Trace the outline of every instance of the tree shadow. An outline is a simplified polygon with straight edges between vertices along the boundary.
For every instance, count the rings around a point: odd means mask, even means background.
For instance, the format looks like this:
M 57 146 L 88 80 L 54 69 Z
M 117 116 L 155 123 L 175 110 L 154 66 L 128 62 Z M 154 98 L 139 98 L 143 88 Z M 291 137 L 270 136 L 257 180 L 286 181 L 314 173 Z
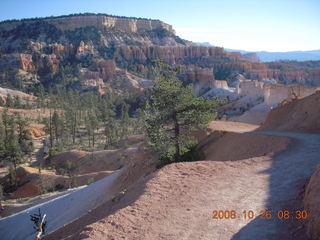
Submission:
M 258 217 L 251 221 L 230 239 L 233 240 L 251 240 L 255 239 L 268 240 L 306 240 L 310 239 L 306 235 L 306 220 L 298 220 L 296 211 L 303 210 L 303 197 L 305 187 L 320 160 L 315 153 L 320 146 L 320 135 L 311 134 L 281 133 L 268 133 L 264 132 L 263 134 L 275 135 L 291 137 L 293 139 L 292 143 L 288 149 L 273 156 L 271 160 L 272 164 L 270 168 L 259 174 L 267 174 L 270 176 L 269 185 L 269 196 L 264 210 L 270 210 L 274 216 L 269 220 Z M 290 215 L 290 219 L 282 219 L 282 212 L 279 212 L 278 218 L 278 211 L 289 211 Z M 252 132 L 252 134 L 257 134 L 260 132 Z

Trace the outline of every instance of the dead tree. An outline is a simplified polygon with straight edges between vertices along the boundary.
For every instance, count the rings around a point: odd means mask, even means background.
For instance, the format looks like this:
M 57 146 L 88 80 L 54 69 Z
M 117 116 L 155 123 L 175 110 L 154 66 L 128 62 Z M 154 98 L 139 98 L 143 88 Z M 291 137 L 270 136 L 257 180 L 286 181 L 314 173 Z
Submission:
M 35 227 L 34 225 L 34 229 L 36 229 L 37 233 L 35 240 L 40 240 L 42 235 L 45 233 L 45 229 L 47 222 L 45 221 L 46 215 L 45 213 L 42 217 L 42 215 L 39 208 L 38 210 L 38 214 L 36 214 L 30 215 L 31 219 L 32 222 L 33 220 Z

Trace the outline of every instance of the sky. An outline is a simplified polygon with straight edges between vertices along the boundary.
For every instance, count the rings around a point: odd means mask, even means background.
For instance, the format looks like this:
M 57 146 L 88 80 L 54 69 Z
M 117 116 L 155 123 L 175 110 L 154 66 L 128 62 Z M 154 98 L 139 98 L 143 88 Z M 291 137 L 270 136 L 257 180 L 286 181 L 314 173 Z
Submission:
M 320 49 L 320 0 L 134 0 L 26 0 L 0 0 L 0 21 L 10 19 L 17 19 L 35 17 L 57 16 L 66 14 L 90 12 L 95 13 L 103 13 L 122 16 L 128 16 L 158 19 L 172 25 L 179 37 L 196 42 L 209 42 L 213 45 L 227 48 L 252 51 L 280 51 L 311 50 Z

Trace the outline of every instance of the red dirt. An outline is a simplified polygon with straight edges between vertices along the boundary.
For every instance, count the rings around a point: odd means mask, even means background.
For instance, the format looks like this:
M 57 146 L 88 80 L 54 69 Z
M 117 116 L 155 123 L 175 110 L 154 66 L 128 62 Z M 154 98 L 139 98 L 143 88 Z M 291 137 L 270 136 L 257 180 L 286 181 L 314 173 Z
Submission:
M 320 239 L 320 185 L 320 165 L 318 165 L 317 169 L 313 175 L 312 176 L 306 190 L 304 201 L 305 208 L 308 212 L 309 213 L 308 222 L 308 235 L 313 239 Z
M 45 136 L 46 136 L 46 134 L 44 130 L 45 125 L 44 124 L 40 124 L 32 123 L 28 128 L 32 137 L 35 138 L 39 138 Z
M 46 161 L 46 165 L 49 166 L 51 166 L 55 168 L 58 173 L 60 169 L 61 168 L 65 168 L 66 166 L 66 162 L 69 161 L 73 164 L 77 164 L 78 160 L 82 157 L 90 153 L 83 151 L 68 151 L 66 152 L 60 153 L 52 157 L 48 160 Z
M 14 193 L 10 194 L 10 199 L 24 198 L 29 197 L 35 196 L 41 194 L 41 190 L 39 186 L 34 182 L 29 182 L 19 187 Z
M 236 132 L 240 133 L 249 132 L 256 130 L 259 126 L 259 125 L 245 123 L 226 121 L 213 121 L 209 124 L 209 128 L 213 131 L 221 131 Z
M 245 209 L 257 211 L 268 208 L 275 209 L 297 209 L 301 204 L 301 188 L 312 171 L 314 164 L 318 162 L 318 146 L 320 139 L 315 135 L 274 132 L 266 132 L 275 136 L 251 134 L 225 133 L 224 131 L 248 132 L 258 129 L 256 125 L 227 122 L 213 122 L 210 126 L 210 130 L 219 130 L 201 139 L 198 149 L 203 151 L 206 161 L 170 164 L 135 183 L 123 194 L 96 209 L 72 223 L 45 237 L 47 239 L 128 239 L 132 240 L 153 239 L 307 239 L 303 228 L 298 227 L 296 222 L 280 223 L 276 221 L 242 220 L 211 220 L 211 210 L 232 210 L 241 211 Z M 272 110 L 269 114 L 265 124 L 258 130 L 279 130 L 283 131 L 320 132 L 320 92 L 300 100 L 296 100 Z M 319 168 L 317 173 L 313 176 L 307 189 L 305 200 L 306 207 L 312 210 L 309 225 L 309 233 L 319 239 L 319 183 Z M 292 143 L 286 136 L 299 140 Z
M 59 184 L 65 188 L 69 186 L 69 182 L 68 177 L 64 176 L 57 175 L 53 172 L 46 170 L 41 170 L 41 174 L 39 174 L 39 170 L 35 168 L 27 167 L 19 167 L 17 170 L 17 175 L 18 189 L 14 192 L 6 196 L 7 198 L 12 199 L 29 197 L 41 194 L 41 185 L 43 190 L 47 190 L 54 189 L 57 184 Z M 4 185 L 8 184 L 9 175 L 8 175 L 1 179 L 1 181 Z
M 27 167 L 19 167 L 17 170 L 17 179 L 19 187 L 16 191 L 6 196 L 7 198 L 12 199 L 30 197 L 42 194 L 42 190 L 54 190 L 57 185 L 65 189 L 70 187 L 71 183 L 73 187 L 85 185 L 99 180 L 103 178 L 112 173 L 112 171 L 101 171 L 87 174 L 79 175 L 74 176 L 72 179 L 67 176 L 57 175 L 53 172 L 46 170 L 41 170 L 41 174 L 39 174 L 39 170 L 35 168 Z M 1 183 L 4 185 L 8 183 L 9 176 L 8 175 L 1 179 Z
M 240 134 L 241 133 L 221 132 L 213 132 L 209 136 L 199 143 L 198 150 L 203 152 L 205 156 L 205 159 L 209 159 L 215 161 L 237 160 L 246 159 L 254 157 L 267 156 L 271 156 L 288 148 L 290 141 L 287 137 L 280 137 L 259 135 L 255 135 L 246 133 Z
M 102 171 L 113 171 L 118 169 L 124 166 L 132 160 L 132 156 L 136 156 L 136 153 L 139 148 L 143 148 L 146 144 L 141 144 L 143 139 L 141 135 L 132 135 L 128 139 L 121 141 L 123 148 L 112 150 L 105 150 L 93 152 L 92 153 L 81 151 L 71 151 L 65 152 L 58 154 L 47 161 L 47 165 L 55 168 L 58 173 L 61 168 L 65 168 L 68 161 L 72 162 L 73 166 L 75 167 L 73 171 L 77 174 L 85 174 Z
M 215 132 L 202 140 L 199 147 L 205 152 L 205 159 L 209 161 L 171 164 L 135 183 L 124 195 L 120 195 L 112 201 L 106 203 L 86 215 L 49 235 L 44 238 L 46 239 L 101 239 L 175 239 L 178 235 L 182 238 L 186 238 L 185 232 L 191 227 L 204 234 L 208 231 L 207 226 L 210 222 L 210 214 L 213 208 L 223 203 L 216 202 L 213 198 L 215 191 L 207 191 L 215 188 L 217 192 L 222 191 L 229 195 L 228 186 L 234 185 L 239 173 L 239 169 L 246 169 L 250 172 L 257 172 L 262 171 L 261 166 L 271 165 L 269 160 L 271 156 L 284 150 L 288 147 L 290 141 L 285 137 L 278 137 L 232 133 Z M 239 124 L 238 131 L 249 131 L 257 127 L 251 125 L 226 122 L 213 122 L 209 128 L 214 129 L 224 129 L 229 125 L 235 127 Z M 199 235 L 189 236 L 189 239 L 199 239 Z M 244 174 L 244 181 L 250 181 L 246 174 Z M 215 151 L 214 148 L 220 148 L 221 152 Z M 226 182 L 226 176 L 231 180 Z M 200 224 L 199 218 L 203 219 Z M 209 204 L 211 198 L 213 203 Z M 248 202 L 246 206 L 251 206 Z M 246 159 L 239 161 L 233 160 Z M 264 197 L 260 194 L 260 198 Z
M 271 110 L 268 115 L 265 122 L 259 130 L 273 130 L 301 132 L 316 133 L 320 133 L 320 92 L 319 92 L 307 97 L 302 99 L 294 100 L 288 103 L 278 107 Z

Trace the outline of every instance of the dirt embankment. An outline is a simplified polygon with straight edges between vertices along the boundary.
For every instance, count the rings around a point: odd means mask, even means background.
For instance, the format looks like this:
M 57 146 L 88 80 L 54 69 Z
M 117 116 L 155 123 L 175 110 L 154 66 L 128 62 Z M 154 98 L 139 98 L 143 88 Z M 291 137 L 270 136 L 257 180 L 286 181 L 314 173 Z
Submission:
M 320 165 L 318 165 L 317 169 L 311 178 L 306 190 L 304 201 L 305 208 L 308 212 L 309 213 L 308 220 L 308 235 L 313 239 L 320 239 Z
M 44 130 L 45 126 L 44 124 L 32 123 L 28 126 L 28 128 L 33 139 L 34 138 L 38 138 L 43 137 L 47 135 Z
M 250 172 L 262 172 L 261 164 L 270 166 L 270 157 L 286 149 L 290 143 L 289 138 L 222 132 L 212 133 L 201 140 L 199 147 L 204 153 L 206 161 L 196 162 L 171 164 L 141 179 L 128 189 L 124 195 L 120 195 L 112 201 L 106 203 L 86 215 L 49 235 L 44 239 L 61 239 L 68 236 L 68 239 L 80 239 L 84 238 L 93 239 L 173 239 L 177 236 L 186 237 L 190 223 L 202 233 L 209 232 L 207 226 L 210 222 L 210 213 L 214 207 L 223 207 L 218 199 L 220 192 L 224 197 L 230 194 L 229 188 L 236 183 L 243 191 L 250 182 L 249 172 L 242 175 L 243 179 L 246 183 L 239 181 L 239 184 L 235 182 L 239 174 L 239 169 L 246 169 Z M 230 127 L 236 129 L 238 124 L 239 132 L 251 131 L 257 127 L 255 125 L 225 122 L 213 122 L 209 128 L 213 130 L 221 130 Z M 199 235 L 195 234 L 191 239 L 199 239 Z M 264 188 L 268 186 L 266 181 Z M 216 194 L 217 199 L 213 199 Z M 207 206 L 207 210 L 202 206 Z
M 65 189 L 72 187 L 83 186 L 99 180 L 126 166 L 130 166 L 123 176 L 115 184 L 115 188 L 120 189 L 119 192 L 124 190 L 142 176 L 148 174 L 154 170 L 157 163 L 157 157 L 150 153 L 143 142 L 126 149 L 110 150 L 91 153 L 76 151 L 67 152 L 59 154 L 52 158 L 51 163 L 57 168 L 57 172 L 66 167 L 66 162 L 70 161 L 75 166 L 71 170 L 71 176 L 67 175 L 57 175 L 54 171 L 42 170 L 40 174 L 38 169 L 28 167 L 18 168 L 18 189 L 7 197 L 11 199 L 36 196 L 44 192 L 44 190 L 49 191 Z M 13 210 L 4 214 L 7 216 L 22 208 L 21 204 L 17 207 L 13 204 L 5 204 Z M 9 176 L 5 176 L 1 181 L 9 183 Z
M 318 161 L 318 145 L 320 140 L 316 135 L 285 133 L 279 133 L 274 136 L 244 133 L 255 130 L 258 126 L 254 125 L 228 122 L 212 122 L 209 128 L 215 132 L 201 138 L 198 150 L 204 152 L 204 158 L 202 162 L 179 163 L 171 164 L 141 179 L 128 189 L 126 193 L 98 208 L 74 222 L 49 235 L 44 239 L 60 239 L 66 237 L 70 239 L 209 239 L 286 239 L 306 239 L 304 228 L 298 229 L 296 223 L 290 224 L 277 221 L 256 220 L 248 221 L 243 219 L 235 220 L 211 220 L 212 210 L 236 209 L 238 211 L 248 210 L 259 211 L 266 208 L 282 210 L 284 206 L 298 206 L 301 201 L 296 198 L 301 195 L 301 188 L 311 174 L 315 165 Z M 277 130 L 311 132 L 317 132 L 319 128 L 320 94 L 317 93 L 304 99 L 293 101 L 271 111 L 261 130 Z M 319 234 L 319 191 L 318 187 L 319 169 L 311 180 L 306 193 L 305 202 L 306 208 L 310 210 L 309 234 Z M 292 142 L 287 136 L 298 139 Z M 224 132 L 230 130 L 238 133 Z M 319 235 L 313 235 L 317 240 Z
M 320 91 L 314 94 L 305 98 L 291 101 L 271 110 L 267 117 L 265 122 L 259 130 L 271 130 L 301 132 L 316 133 L 320 133 Z
M 17 176 L 16 174 L 18 189 L 12 193 L 6 196 L 6 198 L 11 199 L 22 198 L 29 197 L 41 194 L 43 191 L 47 191 L 51 189 L 55 189 L 55 186 L 61 186 L 61 188 L 65 188 L 69 183 L 68 177 L 64 176 L 57 176 L 54 172 L 46 170 L 41 170 L 41 173 L 38 168 L 24 167 L 19 167 L 17 170 Z M 0 180 L 1 184 L 3 185 L 5 189 L 10 188 L 10 174 L 9 174 L 1 179 Z
M 79 175 L 86 174 L 103 171 L 112 171 L 117 170 L 130 163 L 138 160 L 136 159 L 142 156 L 138 152 L 146 146 L 142 143 L 138 143 L 126 149 L 105 150 L 101 151 L 92 152 L 92 153 L 81 151 L 71 151 L 62 153 L 57 155 L 53 157 L 47 161 L 46 165 L 54 168 L 58 173 L 62 173 L 66 169 L 69 167 L 72 173 Z
M 271 157 L 275 154 L 285 150 L 289 147 L 290 141 L 288 138 L 284 137 L 267 136 L 261 135 L 257 135 L 246 133 L 216 132 L 212 132 L 209 136 L 199 143 L 197 150 L 203 152 L 205 160 L 221 161 L 225 161 L 230 160 L 232 161 L 257 157 L 267 156 Z

